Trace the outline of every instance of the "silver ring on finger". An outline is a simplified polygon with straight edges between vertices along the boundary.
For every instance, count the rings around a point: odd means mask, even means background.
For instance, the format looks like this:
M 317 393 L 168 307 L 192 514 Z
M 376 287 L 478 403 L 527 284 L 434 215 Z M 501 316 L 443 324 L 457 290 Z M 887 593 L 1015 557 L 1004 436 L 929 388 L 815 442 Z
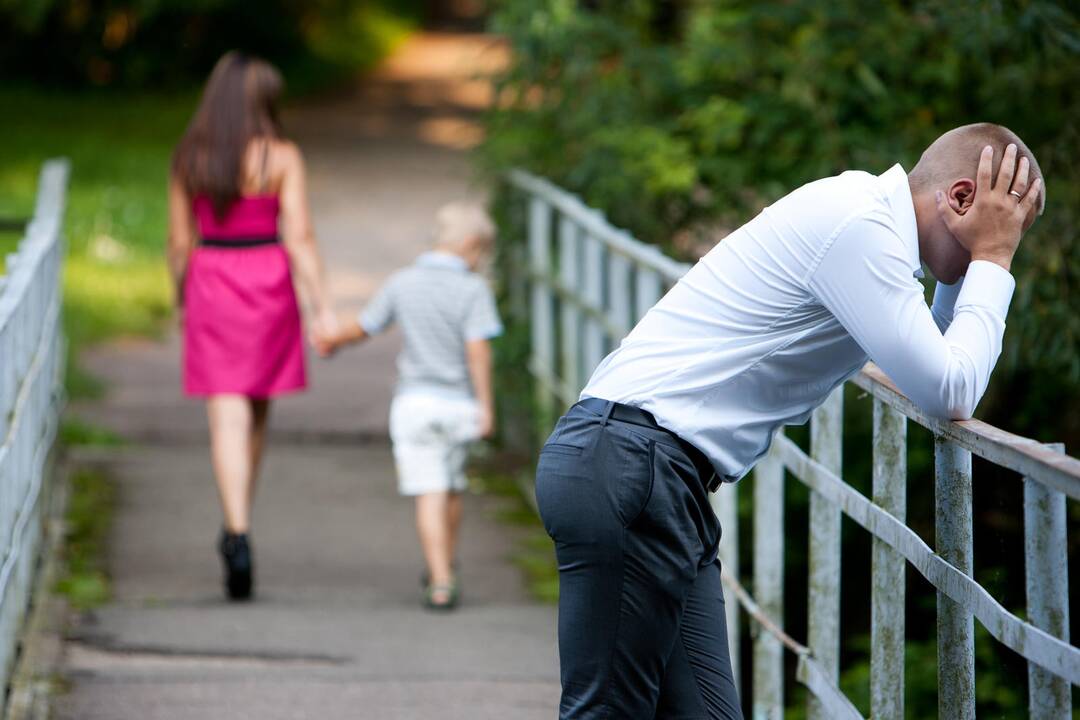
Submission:
M 1008 194 L 1015 196 L 1019 203 L 1022 199 L 1022 195 L 1018 192 L 1014 190 L 1010 190 Z

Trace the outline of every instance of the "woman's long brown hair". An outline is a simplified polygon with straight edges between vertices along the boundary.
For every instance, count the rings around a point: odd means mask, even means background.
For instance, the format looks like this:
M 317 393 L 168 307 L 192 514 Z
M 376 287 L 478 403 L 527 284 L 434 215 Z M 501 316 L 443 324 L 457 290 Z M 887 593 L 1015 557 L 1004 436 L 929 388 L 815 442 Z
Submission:
M 219 218 L 240 197 L 246 152 L 254 138 L 274 138 L 282 136 L 277 105 L 283 86 L 281 75 L 273 66 L 263 60 L 234 51 L 224 55 L 215 66 L 208 80 L 198 107 L 174 154 L 172 172 L 191 197 L 202 194 L 208 196 Z

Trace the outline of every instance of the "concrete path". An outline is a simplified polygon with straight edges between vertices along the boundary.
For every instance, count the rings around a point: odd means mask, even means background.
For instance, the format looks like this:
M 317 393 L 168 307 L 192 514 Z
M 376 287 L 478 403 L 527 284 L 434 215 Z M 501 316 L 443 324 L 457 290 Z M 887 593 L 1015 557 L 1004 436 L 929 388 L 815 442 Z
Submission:
M 328 363 L 313 362 L 313 391 L 279 403 L 255 516 L 258 601 L 234 606 L 221 600 L 220 571 L 214 549 L 220 514 L 210 473 L 202 406 L 180 398 L 177 340 L 160 343 L 130 342 L 103 348 L 89 359 L 90 369 L 104 376 L 112 389 L 104 400 L 75 411 L 136 441 L 105 459 L 120 491 L 109 559 L 115 599 L 76 624 L 66 645 L 64 673 L 71 691 L 57 699 L 54 717 L 71 720 L 217 718 L 541 719 L 555 716 L 558 693 L 553 609 L 528 600 L 518 571 L 508 563 L 516 532 L 492 519 L 500 500 L 470 495 L 461 558 L 465 600 L 460 612 L 447 616 L 427 614 L 418 606 L 421 557 L 414 537 L 410 503 L 396 495 L 389 447 L 384 438 L 397 341 L 390 336 Z M 286 118 L 306 154 L 317 227 L 342 309 L 357 310 L 387 274 L 426 247 L 430 215 L 444 201 L 473 193 L 465 150 L 478 137 L 473 115 L 487 100 L 486 85 L 468 80 L 476 70 L 501 60 L 486 38 L 427 35 L 407 44 L 378 74 L 348 94 L 294 108 Z

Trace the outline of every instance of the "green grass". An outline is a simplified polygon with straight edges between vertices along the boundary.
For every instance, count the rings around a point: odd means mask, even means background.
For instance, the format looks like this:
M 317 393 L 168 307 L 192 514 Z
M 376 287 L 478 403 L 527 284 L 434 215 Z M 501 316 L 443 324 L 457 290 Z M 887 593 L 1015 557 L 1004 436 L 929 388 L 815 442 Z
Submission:
M 66 597 L 73 608 L 83 611 L 100 605 L 110 598 L 110 583 L 105 567 L 105 549 L 111 524 L 116 488 L 102 472 L 84 469 L 75 472 L 71 479 L 71 490 L 66 515 L 66 532 L 63 552 L 66 568 L 65 576 L 57 583 L 57 591 Z
M 8 229 L 2 229 L 0 232 L 0 276 L 6 272 L 6 263 L 7 255 L 15 251 L 22 233 Z M 0 212 L 0 220 L 9 219 Z
M 152 335 L 160 331 L 170 313 L 171 291 L 163 259 L 167 220 L 167 173 L 172 146 L 181 133 L 195 101 L 194 93 L 126 95 L 102 91 L 59 94 L 39 90 L 0 87 L 0 105 L 9 109 L 0 119 L 0 218 L 28 218 L 32 212 L 40 167 L 47 158 L 65 156 L 72 162 L 66 222 L 68 260 L 65 266 L 65 327 L 74 359 L 86 344 L 124 335 Z M 92 393 L 98 387 L 70 362 L 69 391 L 76 396 Z M 12 249 L 18 234 L 0 232 L 0 251 Z
M 123 439 L 116 434 L 106 429 L 95 426 L 74 418 L 65 418 L 60 427 L 59 438 L 61 444 L 66 447 L 74 446 L 95 447 L 117 447 L 123 445 Z
M 73 608 L 84 610 L 99 606 L 109 599 L 111 591 L 106 566 L 106 546 L 111 526 L 116 490 L 109 477 L 104 472 L 83 468 L 73 472 L 69 480 L 70 493 L 65 513 L 65 534 L 63 550 L 63 574 L 56 587 L 57 592 L 65 596 Z M 62 447 L 116 447 L 123 444 L 122 438 L 111 432 L 69 417 L 60 426 L 59 441 Z
M 497 512 L 496 519 L 521 530 L 508 558 L 522 571 L 527 589 L 537 601 L 554 605 L 558 599 L 558 574 L 553 544 L 534 509 L 523 499 L 521 489 L 513 475 L 504 470 L 494 470 L 496 466 L 515 467 L 513 462 L 496 463 L 489 459 L 476 467 L 474 485 L 480 492 L 505 498 L 507 503 Z M 516 472 L 531 472 L 531 468 L 519 468 Z

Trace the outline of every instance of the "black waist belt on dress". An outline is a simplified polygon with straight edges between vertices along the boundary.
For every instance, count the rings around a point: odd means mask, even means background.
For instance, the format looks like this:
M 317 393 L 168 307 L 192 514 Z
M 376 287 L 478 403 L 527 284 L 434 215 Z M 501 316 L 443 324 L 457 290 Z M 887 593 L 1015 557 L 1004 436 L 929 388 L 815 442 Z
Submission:
M 276 235 L 269 236 L 225 237 L 202 237 L 199 243 L 203 246 L 218 248 L 247 248 L 278 243 L 280 238 Z
M 715 492 L 722 483 L 720 476 L 716 473 L 704 453 L 675 433 L 660 425 L 648 411 L 636 407 L 595 398 L 587 398 L 580 401 L 581 405 L 594 412 L 605 414 L 611 419 L 622 422 L 639 425 L 661 431 L 671 436 L 685 452 L 696 468 L 703 483 L 709 492 Z M 608 413 L 608 404 L 612 407 Z

